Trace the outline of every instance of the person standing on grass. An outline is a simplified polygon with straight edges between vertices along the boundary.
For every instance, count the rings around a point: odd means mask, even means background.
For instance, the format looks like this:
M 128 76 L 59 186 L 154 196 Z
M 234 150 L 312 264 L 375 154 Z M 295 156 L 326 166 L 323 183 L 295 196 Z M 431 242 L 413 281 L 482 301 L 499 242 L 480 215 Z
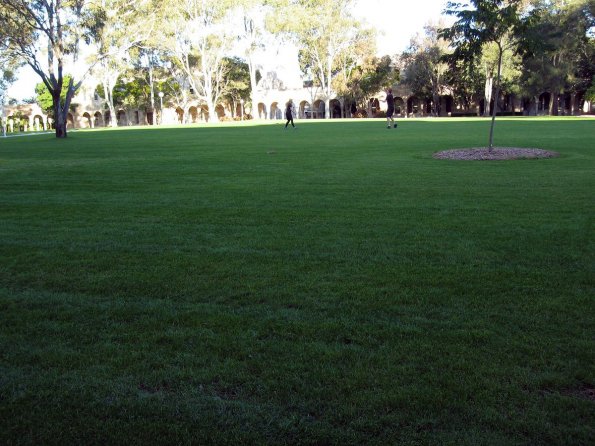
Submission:
M 293 103 L 291 99 L 287 103 L 286 107 L 285 114 L 287 121 L 285 125 L 285 129 L 287 129 L 289 123 L 291 123 L 291 124 L 294 129 L 296 128 L 293 121 Z
M 392 93 L 392 89 L 389 88 L 387 91 L 386 101 L 387 105 L 387 110 L 386 114 L 387 122 L 387 128 L 391 128 L 392 127 L 397 128 L 397 123 L 395 123 L 393 118 L 394 110 L 394 98 Z

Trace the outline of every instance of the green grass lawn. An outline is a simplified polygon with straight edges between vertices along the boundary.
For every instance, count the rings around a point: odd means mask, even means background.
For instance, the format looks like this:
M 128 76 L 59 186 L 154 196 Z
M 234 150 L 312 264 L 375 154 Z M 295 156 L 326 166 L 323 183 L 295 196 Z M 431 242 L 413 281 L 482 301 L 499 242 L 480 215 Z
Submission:
M 0 139 L 0 444 L 221 444 L 586 445 L 595 443 L 595 326 L 594 309 L 595 119 L 497 119 L 495 145 L 534 147 L 560 152 L 556 159 L 485 162 L 434 160 L 433 151 L 486 145 L 489 119 L 400 120 L 398 130 L 386 129 L 383 121 L 296 122 L 298 129 L 284 131 L 282 125 L 250 123 L 71 132 L 62 142 L 49 135 Z

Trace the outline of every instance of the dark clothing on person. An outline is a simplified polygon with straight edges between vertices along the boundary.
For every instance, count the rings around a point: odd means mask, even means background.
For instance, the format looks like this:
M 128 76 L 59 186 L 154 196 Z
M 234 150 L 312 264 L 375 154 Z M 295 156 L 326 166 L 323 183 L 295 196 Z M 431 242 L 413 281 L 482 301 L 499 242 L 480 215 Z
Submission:
M 386 97 L 387 106 L 387 110 L 386 115 L 388 118 L 392 117 L 392 116 L 394 112 L 394 98 L 392 94 L 393 93 L 388 93 Z
M 285 128 L 287 128 L 288 124 L 291 123 L 292 127 L 296 128 L 295 127 L 293 120 L 292 109 L 293 104 L 290 102 L 289 104 L 288 102 L 285 112 L 285 114 L 287 121 L 285 125 Z

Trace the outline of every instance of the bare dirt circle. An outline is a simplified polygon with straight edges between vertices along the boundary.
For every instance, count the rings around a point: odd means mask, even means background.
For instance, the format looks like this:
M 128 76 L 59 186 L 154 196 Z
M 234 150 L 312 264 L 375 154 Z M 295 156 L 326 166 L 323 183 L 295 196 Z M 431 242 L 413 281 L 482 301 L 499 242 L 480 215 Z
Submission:
M 460 160 L 483 160 L 487 161 L 492 160 L 534 159 L 543 158 L 551 158 L 558 157 L 560 153 L 534 148 L 500 147 L 493 147 L 491 151 L 486 147 L 479 147 L 475 148 L 454 149 L 437 152 L 433 154 L 433 158 L 437 159 Z

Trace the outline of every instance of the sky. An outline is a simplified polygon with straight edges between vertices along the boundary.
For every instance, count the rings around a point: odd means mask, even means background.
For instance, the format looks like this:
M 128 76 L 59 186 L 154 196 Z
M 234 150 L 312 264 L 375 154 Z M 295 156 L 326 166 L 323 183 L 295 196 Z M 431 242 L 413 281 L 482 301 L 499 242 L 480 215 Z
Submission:
M 437 22 L 448 0 L 359 0 L 354 11 L 355 16 L 364 20 L 379 31 L 377 42 L 378 55 L 393 55 L 401 52 L 406 49 L 412 37 L 417 33 L 422 33 L 424 25 L 430 22 Z M 7 90 L 7 98 L 13 98 L 21 100 L 35 96 L 34 86 L 42 80 L 29 68 L 25 67 L 18 72 L 18 80 Z M 297 66 L 297 60 L 291 68 L 293 72 Z

